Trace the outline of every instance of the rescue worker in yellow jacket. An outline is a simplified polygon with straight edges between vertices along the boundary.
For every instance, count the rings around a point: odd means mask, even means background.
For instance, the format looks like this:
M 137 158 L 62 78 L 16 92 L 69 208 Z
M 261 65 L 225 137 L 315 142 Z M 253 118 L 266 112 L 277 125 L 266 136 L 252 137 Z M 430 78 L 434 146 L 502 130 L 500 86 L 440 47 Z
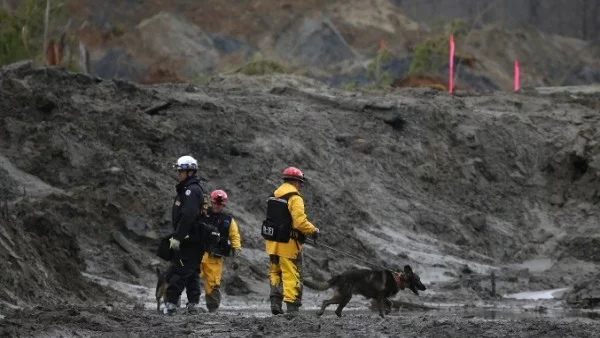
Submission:
M 319 231 L 307 218 L 303 199 L 300 194 L 300 190 L 305 181 L 304 174 L 298 168 L 290 167 L 284 170 L 282 176 L 284 183 L 276 189 L 267 201 L 267 216 L 262 226 L 262 235 L 266 240 L 265 248 L 270 260 L 269 269 L 271 311 L 274 315 L 283 314 L 282 301 L 286 303 L 287 313 L 297 313 L 302 303 L 302 247 L 307 235 L 316 239 Z
M 200 267 L 200 277 L 203 277 L 205 281 L 205 295 L 206 305 L 209 312 L 215 312 L 219 308 L 221 300 L 220 286 L 223 267 L 224 257 L 232 257 L 232 267 L 235 271 L 238 267 L 237 260 L 241 251 L 241 241 L 238 226 L 233 217 L 223 211 L 228 200 L 226 192 L 222 190 L 215 190 L 210 194 L 211 206 L 208 212 L 208 222 L 217 228 L 220 234 L 220 238 L 218 244 L 209 246 L 206 250 L 202 259 Z

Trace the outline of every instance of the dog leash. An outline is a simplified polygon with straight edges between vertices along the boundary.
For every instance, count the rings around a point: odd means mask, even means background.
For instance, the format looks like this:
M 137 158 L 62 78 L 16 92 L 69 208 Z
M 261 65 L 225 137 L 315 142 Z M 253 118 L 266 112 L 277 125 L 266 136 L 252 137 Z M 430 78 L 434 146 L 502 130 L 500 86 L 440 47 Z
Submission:
M 317 243 L 317 241 L 313 239 L 311 240 L 313 241 L 308 244 L 312 244 L 316 247 L 323 247 L 338 253 L 354 259 L 370 266 L 374 268 L 375 268 L 386 270 L 390 270 L 387 268 L 376 264 L 364 259 L 357 256 L 338 249 L 332 247 L 321 243 Z

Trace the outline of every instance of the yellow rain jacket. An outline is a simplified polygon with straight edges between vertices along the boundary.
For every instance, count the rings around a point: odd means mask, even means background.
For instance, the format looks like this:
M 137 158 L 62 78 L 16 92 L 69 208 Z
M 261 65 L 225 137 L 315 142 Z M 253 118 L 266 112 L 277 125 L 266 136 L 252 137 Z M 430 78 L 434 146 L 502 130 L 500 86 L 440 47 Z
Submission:
M 305 211 L 304 202 L 297 189 L 292 185 L 288 183 L 283 183 L 274 193 L 274 197 L 278 198 L 289 193 L 294 192 L 299 194 L 291 196 L 288 200 L 288 209 L 292 218 L 292 228 L 308 236 L 313 234 L 315 232 L 316 228 L 307 218 Z M 283 243 L 266 240 L 265 247 L 266 254 L 275 255 L 295 260 L 303 245 L 294 239 L 290 239 L 288 243 Z

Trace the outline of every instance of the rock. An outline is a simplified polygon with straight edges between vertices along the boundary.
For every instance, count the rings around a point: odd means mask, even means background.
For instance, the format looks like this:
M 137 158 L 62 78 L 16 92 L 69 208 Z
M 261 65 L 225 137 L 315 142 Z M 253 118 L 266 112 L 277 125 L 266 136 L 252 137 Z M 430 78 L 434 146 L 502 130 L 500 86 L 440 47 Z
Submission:
M 222 54 L 226 55 L 235 53 L 243 49 L 249 50 L 250 48 L 246 42 L 235 38 L 230 36 L 227 36 L 219 34 L 210 34 L 210 38 L 212 39 L 214 47 Z
M 191 76 L 204 73 L 211 72 L 216 68 L 218 61 L 219 54 L 216 49 L 211 38 L 199 27 L 174 14 L 163 11 L 156 15 L 141 22 L 136 28 L 142 44 L 146 47 L 146 52 L 160 58 L 175 62 L 177 66 L 181 68 L 182 72 Z
M 116 78 L 128 80 L 136 80 L 143 71 L 143 67 L 130 55 L 124 50 L 117 47 L 114 47 L 107 50 L 97 61 L 93 61 L 91 65 L 91 73 L 102 78 Z
M 356 57 L 355 53 L 339 33 L 334 25 L 329 18 L 323 17 L 318 18 L 302 17 L 283 30 L 279 36 L 276 43 L 275 48 L 279 55 L 289 60 L 295 61 L 308 66 L 322 66 L 336 63 Z

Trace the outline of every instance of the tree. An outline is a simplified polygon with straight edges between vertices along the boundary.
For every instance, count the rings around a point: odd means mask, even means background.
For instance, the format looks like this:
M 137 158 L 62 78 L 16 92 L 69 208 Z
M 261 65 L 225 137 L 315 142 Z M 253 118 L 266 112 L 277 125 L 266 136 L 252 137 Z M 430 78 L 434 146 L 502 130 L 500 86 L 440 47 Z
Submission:
M 461 38 L 467 34 L 467 27 L 465 22 L 461 20 L 453 20 L 448 24 L 443 33 L 433 36 L 418 44 L 414 47 L 411 63 L 409 67 L 408 76 L 437 75 L 444 66 L 448 65 L 448 35 L 454 35 L 455 39 Z M 457 52 L 456 57 L 460 56 Z
M 3 65 L 21 60 L 39 57 L 43 46 L 44 28 L 44 18 L 46 7 L 46 2 L 37 0 L 23 0 L 14 11 L 10 12 L 3 7 L 0 7 L 0 65 Z M 64 7 L 60 4 L 53 2 L 50 8 L 50 17 L 54 18 L 58 17 L 62 18 L 65 14 Z
M 386 45 L 382 42 L 380 46 L 374 59 L 368 64 L 367 68 L 367 72 L 371 78 L 374 82 L 375 86 L 380 87 L 387 87 L 392 83 L 393 79 L 389 72 L 382 71 L 382 66 L 386 63 L 392 59 L 392 55 L 385 46 Z

